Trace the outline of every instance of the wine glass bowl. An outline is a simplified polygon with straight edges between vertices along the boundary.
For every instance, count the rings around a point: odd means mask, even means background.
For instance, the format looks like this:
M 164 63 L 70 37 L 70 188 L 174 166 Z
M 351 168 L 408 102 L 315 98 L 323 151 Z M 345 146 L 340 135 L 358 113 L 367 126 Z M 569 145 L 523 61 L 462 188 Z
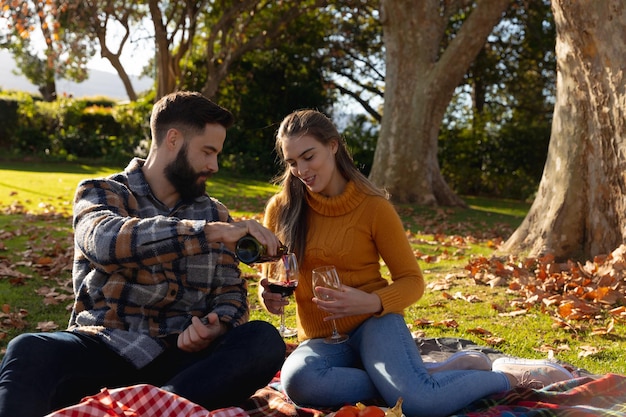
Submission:
M 286 253 L 270 268 L 270 274 L 268 277 L 268 288 L 270 292 L 281 294 L 282 298 L 291 296 L 297 287 L 299 275 L 298 263 L 295 254 L 291 253 Z M 279 329 L 279 333 L 284 337 L 292 337 L 296 335 L 297 331 L 286 326 L 285 321 L 284 308 L 281 308 L 281 320 Z
M 315 297 L 321 300 L 331 300 L 332 298 L 319 293 L 316 289 L 318 287 L 328 288 L 337 290 L 341 289 L 341 283 L 335 267 L 331 265 L 313 269 L 312 274 L 312 286 Z M 337 329 L 335 320 L 331 320 L 332 326 L 332 334 L 324 339 L 324 342 L 331 344 L 335 344 L 342 343 L 348 340 L 349 336 L 339 333 Z

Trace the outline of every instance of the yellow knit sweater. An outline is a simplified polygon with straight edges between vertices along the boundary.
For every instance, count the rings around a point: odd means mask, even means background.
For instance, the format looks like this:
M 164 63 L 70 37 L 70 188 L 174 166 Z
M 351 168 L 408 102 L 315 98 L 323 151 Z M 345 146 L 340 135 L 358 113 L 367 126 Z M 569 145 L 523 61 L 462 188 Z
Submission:
M 296 291 L 298 336 L 299 340 L 324 337 L 331 334 L 331 323 L 323 321 L 324 315 L 312 301 L 312 269 L 325 265 L 334 265 L 343 284 L 371 293 L 376 293 L 382 301 L 383 310 L 380 314 L 399 313 L 419 299 L 424 292 L 424 279 L 399 217 L 391 203 L 382 197 L 367 195 L 360 191 L 353 182 L 349 182 L 341 195 L 329 198 L 317 193 L 308 192 L 307 201 L 310 208 L 307 219 L 308 229 L 306 252 L 303 259 L 299 259 L 300 275 Z M 345 333 L 351 331 L 372 315 L 357 315 L 336 320 L 338 330 Z M 276 230 L 276 199 L 271 199 L 267 206 L 265 214 L 265 225 L 272 230 Z M 391 275 L 387 280 L 380 273 L 380 257 L 388 267 Z

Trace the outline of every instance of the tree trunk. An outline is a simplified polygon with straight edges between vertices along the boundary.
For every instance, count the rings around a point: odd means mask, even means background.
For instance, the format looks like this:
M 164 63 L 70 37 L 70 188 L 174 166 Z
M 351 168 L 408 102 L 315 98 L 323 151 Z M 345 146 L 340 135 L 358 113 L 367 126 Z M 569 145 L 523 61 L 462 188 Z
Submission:
M 98 11 L 107 7 L 97 2 L 86 2 L 81 6 L 80 4 L 73 6 L 87 14 L 87 19 L 93 21 L 92 28 L 100 46 L 101 53 L 101 57 L 107 59 L 116 71 L 122 82 L 129 100 L 133 102 L 137 101 L 138 97 L 129 76 L 120 59 L 123 49 L 130 36 L 131 30 L 129 24 L 131 14 L 130 11 L 125 13 L 120 13 L 114 17 L 110 17 Z M 123 33 L 120 28 L 121 39 L 117 46 L 117 52 L 113 52 L 109 47 L 107 40 L 107 34 L 108 28 L 106 19 L 103 23 L 100 19 L 101 16 L 115 20 L 123 29 Z
M 53 79 L 52 81 L 47 81 L 45 84 L 38 87 L 38 90 L 42 96 L 43 100 L 47 102 L 52 102 L 56 101 L 57 97 L 56 88 L 56 83 Z
M 123 84 L 129 100 L 133 102 L 137 101 L 138 97 L 135 91 L 129 76 L 118 57 L 114 57 L 109 60 L 117 72 Z
M 445 50 L 441 50 L 450 18 L 468 7 L 473 2 L 461 0 L 445 2 L 447 6 L 442 6 L 439 0 L 386 0 L 381 2 L 381 15 L 386 53 L 386 70 L 384 111 L 380 133 L 370 177 L 373 182 L 387 189 L 395 202 L 412 202 L 423 205 L 462 206 L 466 205 L 448 186 L 441 174 L 437 156 L 437 145 L 439 129 L 447 107 L 457 87 L 494 27 L 501 19 L 511 0 L 482 0 L 478 2 Z
M 503 253 L 523 252 L 530 256 L 552 253 L 559 259 L 589 259 L 596 255 L 608 253 L 623 243 L 626 237 L 626 81 L 624 52 L 626 48 L 626 6 L 622 0 L 582 1 L 553 0 L 551 5 L 556 24 L 557 90 L 550 144 L 546 163 L 536 199 L 523 222 L 502 248 Z
M 167 26 L 168 22 L 163 20 L 164 18 L 159 7 L 159 0 L 150 0 L 148 3 L 151 18 L 154 26 L 155 34 L 155 51 L 156 81 L 156 94 L 155 101 L 170 93 L 176 91 L 177 78 L 176 69 L 170 51 L 170 38 L 168 34 Z
M 138 97 L 135 91 L 129 76 L 121 62 L 119 58 L 120 54 L 115 54 L 109 50 L 106 46 L 104 38 L 100 42 L 101 52 L 101 56 L 109 61 L 116 71 L 121 80 L 123 84 L 129 100 L 133 102 L 137 101 Z

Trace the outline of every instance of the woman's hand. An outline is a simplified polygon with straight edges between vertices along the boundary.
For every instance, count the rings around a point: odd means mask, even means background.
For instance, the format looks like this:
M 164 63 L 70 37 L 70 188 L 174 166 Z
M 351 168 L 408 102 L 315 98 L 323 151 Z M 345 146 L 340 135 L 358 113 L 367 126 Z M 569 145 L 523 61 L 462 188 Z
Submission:
M 379 313 L 382 309 L 382 303 L 377 294 L 369 293 L 342 284 L 341 290 L 330 289 L 330 288 L 317 287 L 317 292 L 324 297 L 328 297 L 328 301 L 314 297 L 312 300 L 319 308 L 329 314 L 324 320 L 326 321 L 354 315 L 364 314 Z
M 196 316 L 192 317 L 192 323 L 178 336 L 177 343 L 178 348 L 187 352 L 197 352 L 202 350 L 209 346 L 216 338 L 226 332 L 226 326 L 220 322 L 217 313 L 209 313 L 206 318 L 208 323 L 206 325 L 201 319 Z
M 278 293 L 272 293 L 269 289 L 269 282 L 267 278 L 262 278 L 259 283 L 259 289 L 263 291 L 259 294 L 264 304 L 267 311 L 273 314 L 281 314 L 283 310 L 284 306 L 288 305 L 289 301 L 287 297 L 283 297 Z

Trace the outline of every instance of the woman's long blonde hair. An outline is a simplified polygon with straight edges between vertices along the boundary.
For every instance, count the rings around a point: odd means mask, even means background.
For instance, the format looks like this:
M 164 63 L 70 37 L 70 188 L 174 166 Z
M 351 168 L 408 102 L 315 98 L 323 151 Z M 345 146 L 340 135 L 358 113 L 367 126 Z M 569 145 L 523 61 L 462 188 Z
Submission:
M 346 179 L 354 182 L 358 189 L 367 194 L 388 198 L 387 192 L 377 187 L 364 176 L 356 167 L 344 140 L 331 120 L 320 111 L 305 109 L 293 112 L 284 118 L 280 125 L 276 135 L 275 148 L 277 154 L 284 167 L 284 172 L 275 179 L 275 183 L 281 185 L 281 189 L 273 198 L 278 208 L 276 230 L 276 234 L 296 255 L 299 260 L 303 258 L 306 248 L 307 225 L 306 218 L 308 207 L 306 203 L 306 187 L 300 179 L 291 174 L 290 166 L 286 163 L 282 149 L 282 142 L 305 135 L 311 136 L 324 145 L 328 145 L 332 140 L 336 140 L 338 144 L 338 149 L 335 155 L 335 161 L 339 172 Z

